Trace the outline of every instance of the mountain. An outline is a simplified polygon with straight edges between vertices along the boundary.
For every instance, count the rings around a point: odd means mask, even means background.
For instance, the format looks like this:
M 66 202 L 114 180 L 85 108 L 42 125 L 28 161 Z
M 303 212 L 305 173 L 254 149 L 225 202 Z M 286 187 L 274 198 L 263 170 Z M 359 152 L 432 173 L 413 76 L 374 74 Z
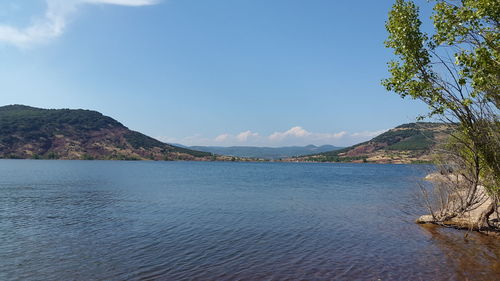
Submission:
M 31 158 L 54 159 L 91 159 L 142 160 L 146 159 L 157 160 L 206 160 L 213 159 L 213 154 L 169 145 L 135 131 L 130 130 L 119 122 L 98 112 L 89 110 L 53 109 L 43 109 L 20 105 L 0 106 L 0 158 Z
M 284 161 L 304 161 L 327 162 L 362 162 L 385 163 L 413 163 L 430 162 L 432 159 L 432 150 L 436 145 L 445 141 L 453 130 L 452 126 L 440 123 L 420 122 L 401 125 L 378 136 L 369 141 L 339 150 L 286 159 Z
M 216 154 L 250 158 L 254 158 L 267 159 L 271 160 L 292 157 L 302 155 L 313 154 L 340 149 L 342 148 L 329 145 L 318 146 L 312 145 L 306 146 L 275 147 L 261 147 L 239 146 L 226 147 L 210 146 L 193 146 L 187 147 L 190 149 L 208 152 Z

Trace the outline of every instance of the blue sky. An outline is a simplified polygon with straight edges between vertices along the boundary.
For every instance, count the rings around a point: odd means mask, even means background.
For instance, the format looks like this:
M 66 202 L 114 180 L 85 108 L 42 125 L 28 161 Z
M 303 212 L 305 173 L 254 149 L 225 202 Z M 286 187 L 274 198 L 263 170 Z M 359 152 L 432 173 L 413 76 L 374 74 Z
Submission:
M 130 128 L 166 141 L 191 145 L 262 145 L 271 146 L 317 144 L 350 145 L 370 138 L 386 129 L 415 120 L 416 116 L 427 111 L 427 107 L 417 101 L 405 100 L 385 91 L 379 81 L 387 76 L 386 62 L 392 58 L 391 51 L 384 48 L 383 42 L 386 36 L 384 23 L 393 1 L 385 0 L 334 1 L 329 0 L 13 0 L 1 0 L 0 5 L 0 86 L 1 104 L 23 104 L 46 108 L 81 108 L 97 110 L 120 121 Z

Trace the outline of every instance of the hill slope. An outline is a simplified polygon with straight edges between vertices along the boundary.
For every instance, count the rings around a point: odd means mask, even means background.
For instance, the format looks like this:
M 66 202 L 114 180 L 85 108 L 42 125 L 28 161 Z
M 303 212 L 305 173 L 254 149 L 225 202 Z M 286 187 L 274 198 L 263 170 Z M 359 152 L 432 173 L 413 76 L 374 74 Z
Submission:
M 33 158 L 56 159 L 114 159 L 121 160 L 125 159 L 136 160 L 150 159 L 155 160 L 197 160 L 210 159 L 212 154 L 169 145 L 135 131 L 130 130 L 119 122 L 96 111 L 84 110 L 57 109 L 43 109 L 19 105 L 0 106 L 0 158 Z
M 317 146 L 311 145 L 306 146 L 275 147 L 261 147 L 239 146 L 226 147 L 210 146 L 191 146 L 190 149 L 208 152 L 216 154 L 233 156 L 251 158 L 257 158 L 273 160 L 278 159 L 310 154 L 325 152 L 341 149 L 342 148 L 329 145 Z
M 420 122 L 401 125 L 378 136 L 369 141 L 339 150 L 300 157 L 286 159 L 286 161 L 306 161 L 329 162 L 363 162 L 386 163 L 404 163 L 427 162 L 432 161 L 432 150 L 436 144 L 441 143 L 446 140 L 452 130 L 450 126 L 439 123 L 428 123 Z

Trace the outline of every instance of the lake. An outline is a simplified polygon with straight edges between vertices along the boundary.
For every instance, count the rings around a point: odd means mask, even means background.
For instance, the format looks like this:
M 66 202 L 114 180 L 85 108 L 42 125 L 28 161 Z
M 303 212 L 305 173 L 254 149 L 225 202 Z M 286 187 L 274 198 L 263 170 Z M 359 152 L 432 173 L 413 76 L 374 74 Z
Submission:
M 492 280 L 500 275 L 500 239 L 473 233 L 464 238 L 465 231 L 418 225 L 412 222 L 418 215 L 427 213 L 417 203 L 416 196 L 421 179 L 433 167 L 420 165 L 259 163 L 79 161 L 0 160 L 0 280 L 378 280 Z

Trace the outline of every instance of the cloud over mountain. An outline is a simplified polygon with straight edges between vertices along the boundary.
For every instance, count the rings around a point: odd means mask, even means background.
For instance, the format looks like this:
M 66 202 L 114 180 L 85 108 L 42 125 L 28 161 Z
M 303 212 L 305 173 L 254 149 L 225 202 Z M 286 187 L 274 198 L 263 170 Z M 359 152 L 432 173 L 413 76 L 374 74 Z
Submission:
M 249 130 L 236 134 L 224 133 L 213 138 L 205 137 L 199 135 L 190 137 L 180 138 L 157 137 L 169 143 L 179 143 L 187 145 L 222 146 L 274 146 L 307 145 L 312 144 L 319 145 L 323 145 L 327 144 L 339 146 L 347 146 L 371 139 L 373 137 L 387 131 L 382 130 L 359 132 L 352 133 L 345 131 L 326 133 L 311 132 L 299 126 L 295 126 L 285 131 L 277 131 L 267 135 L 260 134 Z

